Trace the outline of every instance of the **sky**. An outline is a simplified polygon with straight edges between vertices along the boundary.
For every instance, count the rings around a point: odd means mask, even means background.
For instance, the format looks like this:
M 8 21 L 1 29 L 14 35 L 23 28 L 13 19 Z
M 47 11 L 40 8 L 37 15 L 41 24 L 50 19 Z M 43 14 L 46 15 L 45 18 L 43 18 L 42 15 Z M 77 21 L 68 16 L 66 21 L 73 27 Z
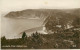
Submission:
M 67 9 L 76 8 L 80 8 L 80 0 L 0 0 L 0 10 L 2 13 L 6 13 L 12 11 L 18 11 L 26 9 L 41 9 L 39 8 L 43 9 L 41 8 L 48 9 Z

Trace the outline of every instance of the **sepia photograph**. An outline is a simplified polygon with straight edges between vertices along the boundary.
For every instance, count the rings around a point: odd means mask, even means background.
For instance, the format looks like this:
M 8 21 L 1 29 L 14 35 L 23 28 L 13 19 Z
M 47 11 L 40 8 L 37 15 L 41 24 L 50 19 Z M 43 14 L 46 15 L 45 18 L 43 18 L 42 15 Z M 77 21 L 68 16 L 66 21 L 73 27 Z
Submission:
M 1 24 L 0 29 L 0 35 L 1 49 L 80 49 L 80 0 L 0 0 L 0 26 Z

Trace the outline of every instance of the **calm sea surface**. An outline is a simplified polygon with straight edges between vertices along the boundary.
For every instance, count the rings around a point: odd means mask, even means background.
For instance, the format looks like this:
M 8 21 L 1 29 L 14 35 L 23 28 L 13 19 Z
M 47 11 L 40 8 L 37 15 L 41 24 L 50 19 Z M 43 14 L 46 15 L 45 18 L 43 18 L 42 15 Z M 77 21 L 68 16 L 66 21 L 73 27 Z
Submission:
M 43 20 L 41 19 L 22 19 L 12 18 L 8 18 L 2 17 L 1 22 L 1 36 L 6 36 L 6 38 L 14 38 L 14 36 L 15 36 L 21 32 L 25 30 L 26 30 L 37 27 L 41 26 L 43 24 Z

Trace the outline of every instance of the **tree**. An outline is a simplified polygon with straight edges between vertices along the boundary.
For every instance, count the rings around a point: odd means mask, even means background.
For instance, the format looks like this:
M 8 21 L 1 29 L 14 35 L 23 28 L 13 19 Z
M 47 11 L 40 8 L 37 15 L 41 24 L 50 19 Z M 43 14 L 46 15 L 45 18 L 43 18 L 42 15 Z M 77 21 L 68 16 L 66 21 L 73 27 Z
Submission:
M 2 39 L 0 40 L 6 40 L 5 36 L 4 36 L 0 38 Z
M 6 45 L 6 39 L 4 35 L 2 38 L 1 36 L 1 46 Z
M 26 37 L 27 39 L 27 36 L 25 32 L 23 32 L 22 37 L 22 38 L 24 41 Z

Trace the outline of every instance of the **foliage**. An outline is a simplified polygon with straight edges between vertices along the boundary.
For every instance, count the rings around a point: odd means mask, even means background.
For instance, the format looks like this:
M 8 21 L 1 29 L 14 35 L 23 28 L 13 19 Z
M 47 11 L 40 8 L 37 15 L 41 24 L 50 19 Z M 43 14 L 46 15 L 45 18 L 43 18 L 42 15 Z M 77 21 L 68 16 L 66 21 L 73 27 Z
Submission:
M 30 49 L 34 48 L 35 49 L 57 49 L 57 48 L 61 49 L 65 49 L 76 48 L 80 48 L 80 47 L 79 43 L 80 45 L 79 41 L 80 43 L 79 39 L 80 35 L 80 31 L 73 31 L 74 34 L 71 34 L 73 32 L 67 31 L 68 32 L 65 31 L 64 33 L 64 31 L 60 33 L 58 32 L 59 33 L 49 34 L 41 34 L 36 31 L 36 32 L 31 35 L 32 36 L 27 37 L 27 40 L 23 40 L 22 38 L 16 39 L 7 39 L 4 37 L 1 38 L 1 43 L 2 41 L 1 45 L 11 45 L 9 46 L 14 45 L 15 46 L 19 45 L 24 46 L 22 45 L 28 46 L 26 48 Z M 68 34 L 65 33 L 70 33 L 71 37 L 70 35 L 70 37 L 66 35 Z M 73 46 L 75 43 L 76 47 L 73 47 Z M 71 43 L 72 41 L 73 43 L 73 44 Z M 3 41 L 3 39 L 4 39 L 4 40 Z
M 22 38 L 24 41 L 26 37 L 27 39 L 27 36 L 25 32 L 23 32 L 22 37 Z

